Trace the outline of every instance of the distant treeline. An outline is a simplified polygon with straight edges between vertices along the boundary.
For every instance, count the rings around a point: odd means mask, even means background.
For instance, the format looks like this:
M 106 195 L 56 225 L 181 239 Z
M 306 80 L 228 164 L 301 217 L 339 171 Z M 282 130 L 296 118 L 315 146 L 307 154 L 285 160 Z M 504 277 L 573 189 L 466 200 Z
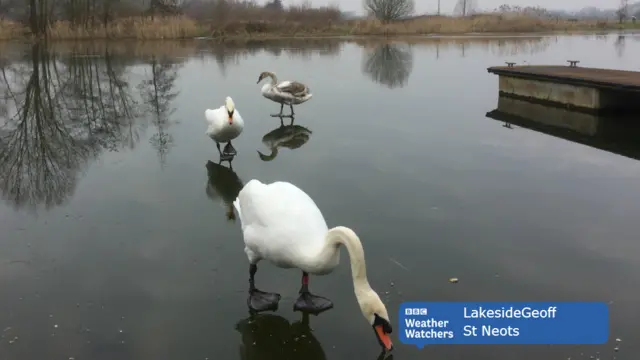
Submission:
M 59 21 L 67 21 L 74 27 L 94 28 L 98 26 L 106 26 L 112 21 L 119 18 L 169 16 L 183 15 L 191 19 L 202 21 L 229 22 L 229 15 L 239 15 L 237 10 L 242 9 L 242 17 L 248 20 L 269 20 L 274 17 L 281 18 L 285 15 L 294 16 L 296 20 L 305 21 L 305 17 L 321 17 L 325 20 L 337 20 L 341 18 L 341 12 L 336 8 L 330 7 L 312 8 L 310 2 L 285 8 L 281 0 L 272 0 L 264 5 L 258 5 L 255 1 L 247 0 L 0 0 L 0 20 L 8 20 L 26 24 L 34 35 L 45 35 L 52 23 Z
M 605 20 L 596 20 L 592 17 L 559 13 L 538 7 L 523 7 L 503 5 L 495 9 L 482 11 L 478 10 L 477 0 L 457 0 L 454 6 L 454 16 L 415 15 L 414 6 L 415 0 L 363 0 L 364 17 L 355 18 L 352 14 L 344 13 L 336 6 L 313 7 L 311 1 L 285 6 L 282 0 L 270 0 L 265 4 L 258 4 L 256 0 L 0 0 L 0 39 L 32 37 L 66 40 L 108 38 L 165 39 L 191 38 L 203 36 L 220 38 L 247 37 L 372 35 L 379 36 L 434 34 L 458 34 L 484 32 L 532 32 L 545 31 L 600 30 L 612 27 L 611 18 L 620 20 L 619 29 L 628 25 L 621 22 L 630 15 L 621 16 L 620 11 Z M 631 14 L 640 4 L 626 6 L 624 14 Z

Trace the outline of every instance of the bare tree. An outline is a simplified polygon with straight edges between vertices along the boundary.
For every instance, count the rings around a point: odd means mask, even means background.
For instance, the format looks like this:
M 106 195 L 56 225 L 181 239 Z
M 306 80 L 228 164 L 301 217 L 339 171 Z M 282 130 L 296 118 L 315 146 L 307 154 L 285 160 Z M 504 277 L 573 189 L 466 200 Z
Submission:
M 282 1 L 283 0 L 274 0 L 267 2 L 264 7 L 265 9 L 269 9 L 278 11 L 282 11 L 284 8 Z
M 468 16 L 473 14 L 477 8 L 477 4 L 476 0 L 458 0 L 455 6 L 454 11 L 454 15 L 457 16 Z
M 150 139 L 150 143 L 157 151 L 161 167 L 164 168 L 166 157 L 173 144 L 173 137 L 167 130 L 170 124 L 170 116 L 177 110 L 171 106 L 172 101 L 179 95 L 179 91 L 174 91 L 174 83 L 178 76 L 177 69 L 182 64 L 174 64 L 168 59 L 158 59 L 155 55 L 151 57 L 150 70 L 151 73 L 150 78 L 141 82 L 138 86 L 141 92 L 141 96 L 152 118 L 152 122 L 157 131 Z
M 414 0 L 364 0 L 364 8 L 369 14 L 374 16 L 379 20 L 386 22 L 394 21 L 413 14 L 415 5 Z
M 184 1 L 180 0 L 150 0 L 148 12 L 153 18 L 157 13 L 163 16 L 167 15 L 171 15 L 180 14 L 185 3 Z
M 620 0 L 620 5 L 617 11 L 616 10 L 616 14 L 620 23 L 622 23 L 628 16 L 628 0 Z

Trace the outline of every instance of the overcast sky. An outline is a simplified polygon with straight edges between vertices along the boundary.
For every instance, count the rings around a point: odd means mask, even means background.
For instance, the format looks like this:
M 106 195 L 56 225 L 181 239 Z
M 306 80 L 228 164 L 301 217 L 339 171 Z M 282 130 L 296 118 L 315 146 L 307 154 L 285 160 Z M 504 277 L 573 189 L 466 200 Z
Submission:
M 617 8 L 620 0 L 565 0 L 561 1 L 555 0 L 474 0 L 479 9 L 493 9 L 503 4 L 526 6 L 536 6 L 536 5 L 550 9 L 556 9 L 577 10 L 584 7 L 593 6 L 603 8 Z M 342 11 L 354 11 L 361 12 L 362 8 L 362 0 L 310 0 L 314 5 L 318 6 L 330 4 L 339 4 Z M 416 6 L 417 13 L 435 12 L 437 9 L 438 0 L 415 0 Z M 441 12 L 448 13 L 452 12 L 457 0 L 440 0 Z M 283 0 L 283 4 L 298 3 L 302 3 L 304 0 Z M 630 3 L 635 2 L 631 0 Z

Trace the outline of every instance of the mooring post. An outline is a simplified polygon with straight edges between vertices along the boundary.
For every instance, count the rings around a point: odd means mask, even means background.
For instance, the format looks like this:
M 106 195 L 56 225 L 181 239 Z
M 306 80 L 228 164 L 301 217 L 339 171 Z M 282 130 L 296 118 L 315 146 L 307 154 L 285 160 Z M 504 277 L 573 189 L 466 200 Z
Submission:
M 567 60 L 568 64 L 569 62 L 569 67 L 577 67 L 577 65 L 575 65 L 581 61 L 573 60 Z
M 510 68 L 512 68 L 515 64 L 515 62 L 506 62 L 507 66 Z

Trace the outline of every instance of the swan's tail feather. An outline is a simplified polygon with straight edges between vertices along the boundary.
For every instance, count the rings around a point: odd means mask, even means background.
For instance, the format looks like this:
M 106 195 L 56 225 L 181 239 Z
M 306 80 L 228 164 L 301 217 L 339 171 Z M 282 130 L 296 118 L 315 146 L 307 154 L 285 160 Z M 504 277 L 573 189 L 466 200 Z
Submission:
M 238 213 L 238 218 L 239 216 L 242 221 L 242 217 L 240 205 L 239 198 L 237 198 L 233 201 L 233 205 L 236 210 Z
M 262 185 L 262 183 L 256 179 L 252 179 L 243 186 L 235 200 L 233 201 L 233 205 L 237 212 L 243 229 L 244 230 L 246 224 L 245 223 L 243 217 L 241 205 L 243 202 L 247 206 L 249 217 L 251 217 L 251 205 L 250 198 L 253 191 L 252 189 L 257 185 Z

